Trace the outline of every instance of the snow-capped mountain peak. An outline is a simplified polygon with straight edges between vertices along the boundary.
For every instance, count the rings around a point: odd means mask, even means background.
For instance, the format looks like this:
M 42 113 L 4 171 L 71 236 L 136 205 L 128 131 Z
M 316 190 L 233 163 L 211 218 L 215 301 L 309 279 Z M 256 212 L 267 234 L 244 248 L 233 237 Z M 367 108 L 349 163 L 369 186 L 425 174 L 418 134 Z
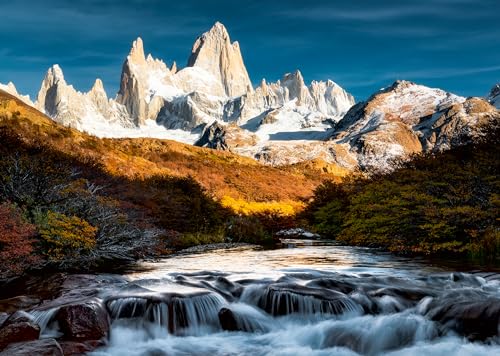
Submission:
M 243 95 L 253 90 L 251 82 L 243 60 L 238 42 L 232 43 L 228 32 L 224 25 L 217 21 L 211 29 L 197 38 L 192 48 L 191 55 L 188 61 L 188 67 L 199 67 L 205 70 L 222 83 L 225 93 L 228 97 L 235 97 Z

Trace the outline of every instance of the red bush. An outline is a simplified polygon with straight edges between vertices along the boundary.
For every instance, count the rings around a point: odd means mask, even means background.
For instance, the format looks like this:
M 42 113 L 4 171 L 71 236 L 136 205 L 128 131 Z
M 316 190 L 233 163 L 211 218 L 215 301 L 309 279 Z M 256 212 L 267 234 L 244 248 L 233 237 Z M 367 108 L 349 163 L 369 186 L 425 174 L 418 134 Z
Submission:
M 6 203 L 0 204 L 0 276 L 3 277 L 17 274 L 23 271 L 29 266 L 39 259 L 33 255 L 33 245 L 35 241 L 36 228 L 32 225 L 24 221 L 18 210 L 13 205 Z

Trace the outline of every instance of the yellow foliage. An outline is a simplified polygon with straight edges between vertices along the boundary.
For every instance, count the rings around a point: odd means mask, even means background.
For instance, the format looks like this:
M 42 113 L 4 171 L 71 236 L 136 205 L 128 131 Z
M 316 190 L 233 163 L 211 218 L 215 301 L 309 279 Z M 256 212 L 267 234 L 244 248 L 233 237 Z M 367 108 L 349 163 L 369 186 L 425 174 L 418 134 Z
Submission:
M 70 217 L 56 212 L 48 211 L 46 218 L 46 222 L 40 229 L 40 236 L 48 244 L 48 254 L 50 258 L 58 260 L 64 257 L 73 256 L 77 253 L 94 248 L 96 244 L 96 235 L 97 229 L 91 225 L 86 221 L 74 216 Z
M 236 213 L 243 215 L 266 214 L 271 214 L 281 216 L 291 216 L 304 208 L 304 204 L 299 202 L 291 201 L 281 201 L 259 202 L 251 202 L 240 199 L 235 199 L 225 195 L 220 201 L 223 206 L 232 210 Z

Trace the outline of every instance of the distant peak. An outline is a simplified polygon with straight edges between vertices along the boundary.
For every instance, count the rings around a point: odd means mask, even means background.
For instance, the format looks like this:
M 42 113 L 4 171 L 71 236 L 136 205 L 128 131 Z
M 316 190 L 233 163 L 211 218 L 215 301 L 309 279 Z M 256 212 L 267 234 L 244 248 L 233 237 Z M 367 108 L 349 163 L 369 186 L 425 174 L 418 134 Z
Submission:
M 133 40 L 131 51 L 130 49 L 129 57 L 131 61 L 136 62 L 144 62 L 145 60 L 145 56 L 143 44 L 141 37 L 138 37 L 134 42 Z
M 62 68 L 57 64 L 54 64 L 53 66 L 48 69 L 45 79 L 50 82 L 54 84 L 58 82 L 65 82 L 64 75 Z
M 296 69 L 293 73 L 286 73 L 283 77 L 283 82 L 293 81 L 298 83 L 302 85 L 304 85 L 304 79 L 300 71 L 301 70 Z
M 410 81 L 404 80 L 397 80 L 387 89 L 390 90 L 402 89 L 407 88 L 416 85 L 415 83 Z
M 9 81 L 7 85 L 7 86 L 9 89 L 15 91 L 13 92 L 17 92 L 17 90 L 13 82 L 11 81 Z
M 221 22 L 217 21 L 208 32 L 211 33 L 218 33 L 227 35 L 228 33 L 227 29 L 226 28 Z
M 227 96 L 232 97 L 242 95 L 253 90 L 247 71 L 245 67 L 239 46 L 236 42 L 232 44 L 227 30 L 222 23 L 216 22 L 209 31 L 204 33 L 196 39 L 191 51 L 191 55 L 188 60 L 187 67 L 198 67 L 203 69 L 214 76 L 223 86 Z
M 499 95 L 500 95 L 500 83 L 496 83 L 498 84 L 495 84 L 492 88 L 490 92 L 490 97 L 495 97 Z
M 174 61 L 170 69 L 171 73 L 173 74 L 177 73 L 178 70 L 176 62 Z
M 104 92 L 104 87 L 103 83 L 101 79 L 97 78 L 91 90 L 93 92 L 98 92 L 96 91 L 103 92 Z

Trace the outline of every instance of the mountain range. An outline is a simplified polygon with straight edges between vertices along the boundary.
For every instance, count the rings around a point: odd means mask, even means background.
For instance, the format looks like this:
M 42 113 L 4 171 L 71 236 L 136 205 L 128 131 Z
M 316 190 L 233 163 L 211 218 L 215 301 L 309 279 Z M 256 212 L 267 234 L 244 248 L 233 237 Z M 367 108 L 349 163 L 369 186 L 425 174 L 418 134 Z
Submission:
M 210 30 L 196 39 L 185 67 L 180 69 L 175 62 L 169 66 L 161 60 L 145 54 L 143 41 L 137 37 L 123 65 L 119 90 L 115 98 L 109 98 L 100 79 L 96 80 L 91 90 L 86 93 L 79 92 L 66 82 L 62 69 L 57 65 L 52 66 L 46 74 L 35 102 L 19 94 L 12 83 L 0 86 L 4 90 L 43 112 L 58 123 L 101 137 L 147 137 L 169 139 L 211 148 L 230 151 L 272 165 L 282 165 L 314 160 L 320 160 L 351 170 L 389 170 L 395 161 L 415 153 L 444 150 L 463 143 L 480 133 L 483 126 L 500 119 L 500 84 L 496 84 L 487 98 L 467 98 L 406 81 L 397 81 L 390 86 L 375 93 L 366 101 L 356 103 L 353 96 L 331 80 L 306 84 L 300 71 L 284 74 L 281 80 L 269 84 L 263 79 L 259 85 L 254 87 L 246 69 L 238 42 L 232 42 L 226 28 L 218 22 Z

